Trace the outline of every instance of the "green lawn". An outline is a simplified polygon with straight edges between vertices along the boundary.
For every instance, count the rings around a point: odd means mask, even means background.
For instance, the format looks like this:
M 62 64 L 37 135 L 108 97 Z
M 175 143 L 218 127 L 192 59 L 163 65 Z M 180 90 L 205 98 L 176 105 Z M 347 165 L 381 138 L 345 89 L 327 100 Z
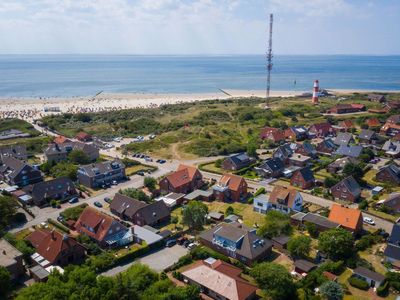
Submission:
M 238 202 L 232 203 L 228 203 L 216 201 L 211 202 L 203 202 L 208 206 L 209 212 L 214 211 L 225 213 L 226 207 L 233 206 L 235 214 L 242 216 L 244 224 L 251 227 L 256 223 L 258 224 L 262 224 L 265 217 L 266 216 L 257 212 L 253 211 L 253 204 L 237 203 Z

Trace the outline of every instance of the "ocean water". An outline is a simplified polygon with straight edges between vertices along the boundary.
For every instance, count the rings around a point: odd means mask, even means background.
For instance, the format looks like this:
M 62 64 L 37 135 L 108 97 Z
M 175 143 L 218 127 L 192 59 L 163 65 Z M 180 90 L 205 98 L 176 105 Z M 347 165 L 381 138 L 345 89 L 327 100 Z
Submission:
M 265 56 L 259 55 L 223 56 L 156 56 L 110 55 L 0 55 L 0 97 L 47 97 L 86 96 L 93 95 L 101 91 L 113 93 L 141 92 L 146 93 L 189 93 L 216 92 L 221 89 L 258 90 L 266 89 L 266 63 Z M 271 85 L 271 90 L 292 91 L 303 91 L 312 89 L 313 80 L 319 79 L 321 88 L 384 90 L 400 90 L 400 56 L 278 56 L 274 57 Z

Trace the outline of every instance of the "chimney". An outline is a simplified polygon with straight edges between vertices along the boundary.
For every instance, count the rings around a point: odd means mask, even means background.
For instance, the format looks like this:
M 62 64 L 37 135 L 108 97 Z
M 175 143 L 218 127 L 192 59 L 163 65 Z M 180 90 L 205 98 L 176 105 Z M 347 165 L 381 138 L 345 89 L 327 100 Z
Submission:
M 51 232 L 51 236 L 52 240 L 55 240 L 56 239 L 55 234 L 55 230 L 54 228 Z

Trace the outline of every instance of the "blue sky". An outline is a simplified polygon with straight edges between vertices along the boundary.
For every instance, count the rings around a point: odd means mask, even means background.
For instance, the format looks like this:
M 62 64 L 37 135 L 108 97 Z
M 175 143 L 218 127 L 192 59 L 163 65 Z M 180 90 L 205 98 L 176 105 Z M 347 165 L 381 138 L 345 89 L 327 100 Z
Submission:
M 379 55 L 400 54 L 400 0 L 200 0 L 196 1 L 190 0 L 0 0 L 0 53 L 6 54 L 27 53 L 66 53 L 143 54 L 263 54 L 266 50 L 269 13 L 274 13 L 274 54 L 375 54 Z

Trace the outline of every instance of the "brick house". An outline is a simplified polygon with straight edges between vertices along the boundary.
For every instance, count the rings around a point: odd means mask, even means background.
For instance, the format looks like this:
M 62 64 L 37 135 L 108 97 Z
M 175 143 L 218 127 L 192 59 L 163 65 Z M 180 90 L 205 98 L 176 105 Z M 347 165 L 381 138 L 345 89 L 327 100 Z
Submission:
M 237 175 L 229 174 L 224 174 L 213 188 L 214 198 L 221 201 L 241 201 L 245 199 L 248 195 L 247 188 L 247 183 L 243 177 Z
M 72 180 L 66 177 L 60 177 L 55 179 L 40 182 L 30 185 L 24 187 L 23 189 L 26 194 L 32 197 L 34 204 L 38 206 L 42 206 L 48 204 L 50 200 L 60 200 L 61 202 L 65 202 L 74 197 L 78 197 L 79 196 L 77 191 Z
M 363 224 L 363 220 L 361 211 L 359 209 L 355 209 L 342 206 L 338 204 L 333 204 L 328 218 L 331 221 L 339 224 L 345 229 L 356 234 L 362 233 Z
M 308 189 L 314 186 L 315 182 L 315 179 L 313 173 L 309 167 L 304 167 L 304 168 L 297 170 L 293 175 L 290 182 L 292 186 L 296 186 L 301 188 L 304 189 Z
M 308 130 L 303 126 L 293 126 L 293 127 L 286 128 L 284 132 L 285 134 L 285 138 L 294 141 L 300 141 L 304 140 L 308 138 Z
M 276 177 L 280 177 L 283 173 L 284 169 L 284 164 L 282 160 L 278 158 L 269 158 L 263 162 L 259 167 L 255 167 L 254 169 L 257 173 L 259 175 L 266 178 Z
M 80 244 L 73 238 L 66 234 L 62 234 L 56 230 L 38 229 L 24 238 L 32 244 L 38 253 L 52 265 L 58 265 L 62 267 L 72 264 L 78 264 L 84 261 L 86 254 L 86 248 Z
M 17 185 L 21 187 L 39 182 L 43 180 L 42 174 L 39 169 L 34 168 L 28 164 L 16 158 L 12 157 L 3 157 L 2 161 L 2 165 L 0 165 L 0 179 L 6 182 L 10 185 Z
M 323 138 L 329 136 L 333 136 L 335 135 L 335 131 L 331 124 L 326 122 L 324 123 L 319 123 L 311 125 L 308 130 L 310 136 L 314 137 L 318 137 Z
M 23 254 L 17 249 L 4 239 L 0 239 L 0 266 L 5 267 L 10 274 L 12 282 L 17 281 L 17 279 L 25 274 L 25 271 L 23 261 Z
M 331 108 L 327 111 L 328 113 L 339 114 L 353 113 L 356 112 L 366 111 L 366 106 L 362 104 L 339 104 Z
M 250 157 L 245 153 L 238 153 L 240 154 L 235 154 L 231 155 L 224 160 L 221 167 L 225 170 L 233 171 L 235 170 L 239 170 L 248 167 L 255 162 L 255 159 Z
M 316 145 L 316 152 L 318 153 L 330 155 L 334 152 L 336 151 L 337 147 L 333 141 L 333 140 L 329 138 L 323 140 Z
M 376 175 L 376 180 L 382 182 L 389 183 L 395 185 L 400 185 L 400 167 L 393 163 L 388 165 L 387 165 L 380 168 Z
M 203 185 L 203 178 L 201 172 L 197 168 L 193 166 L 189 166 L 181 164 L 176 171 L 168 175 L 160 180 L 159 184 L 162 192 L 167 192 L 182 193 L 186 194 L 191 192 L 199 188 Z
M 110 216 L 92 207 L 87 206 L 83 211 L 74 226 L 77 232 L 88 236 L 102 247 L 107 248 L 126 245 L 134 241 L 134 236 L 133 231 L 122 224 Z
M 75 140 L 76 139 L 82 142 L 89 142 L 93 140 L 92 136 L 87 133 L 84 132 L 80 132 L 75 136 Z
M 330 189 L 331 194 L 333 195 L 335 199 L 346 200 L 346 201 L 355 202 L 357 201 L 361 194 L 361 188 L 357 181 L 351 176 L 349 176 L 339 182 Z
M 350 131 L 350 130 L 355 127 L 354 126 L 353 122 L 350 120 L 342 120 L 344 121 L 340 121 L 338 125 L 346 131 Z
M 170 218 L 170 211 L 166 204 L 162 201 L 158 201 L 151 203 L 146 203 L 142 201 L 137 200 L 124 195 L 117 193 L 114 197 L 110 205 L 110 211 L 122 219 L 128 220 L 137 225 L 142 226 L 148 225 L 151 226 L 158 225 L 167 222 Z
M 296 146 L 295 153 L 311 157 L 315 157 L 317 153 L 315 147 L 310 143 L 306 141 L 302 143 L 296 143 Z
M 275 143 L 279 143 L 285 140 L 285 135 L 283 130 L 277 128 L 269 127 L 265 127 L 261 130 L 260 137 L 261 139 L 265 140 L 269 140 Z

